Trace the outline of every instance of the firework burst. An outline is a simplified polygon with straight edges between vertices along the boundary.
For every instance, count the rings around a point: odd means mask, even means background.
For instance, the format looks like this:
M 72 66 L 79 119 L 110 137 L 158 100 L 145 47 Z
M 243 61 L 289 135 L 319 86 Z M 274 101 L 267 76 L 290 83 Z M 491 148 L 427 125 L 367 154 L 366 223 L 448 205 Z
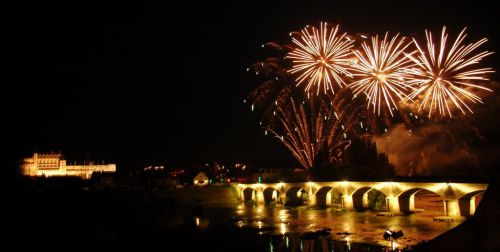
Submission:
M 305 88 L 306 92 L 315 87 L 318 95 L 322 87 L 325 93 L 329 90 L 334 93 L 334 84 L 340 88 L 345 86 L 344 76 L 351 76 L 352 53 L 351 49 L 353 46 L 354 40 L 347 37 L 346 33 L 340 34 L 338 25 L 333 28 L 329 28 L 326 22 L 321 22 L 319 29 L 312 26 L 306 26 L 301 32 L 299 37 L 291 39 L 296 48 L 288 54 L 288 58 L 292 59 L 293 65 L 289 72 L 298 75 L 296 79 L 297 86 L 305 82 L 307 83 Z
M 357 60 L 353 66 L 355 70 L 354 76 L 359 78 L 348 86 L 352 88 L 355 95 L 362 93 L 366 94 L 368 102 L 367 108 L 373 107 L 373 112 L 380 115 L 381 109 L 385 106 L 392 117 L 393 115 L 393 110 L 398 109 L 397 105 L 398 101 L 404 101 L 406 97 L 406 93 L 409 88 L 406 82 L 409 77 L 407 68 L 411 66 L 411 60 L 405 56 L 406 51 L 412 42 L 406 43 L 405 38 L 397 35 L 393 37 L 389 40 L 388 33 L 386 33 L 383 40 L 379 40 L 378 36 L 372 37 L 370 46 L 365 42 L 362 43 L 362 51 L 354 50 Z M 407 55 L 412 55 L 417 51 L 407 52 Z
M 464 45 L 463 42 L 466 36 L 464 28 L 448 50 L 447 45 L 448 34 L 446 32 L 446 27 L 443 27 L 440 40 L 439 46 L 435 47 L 431 32 L 426 31 L 427 48 L 420 47 L 414 38 L 414 41 L 419 53 L 417 57 L 408 56 L 419 66 L 411 70 L 414 78 L 410 83 L 414 88 L 413 92 L 409 95 L 409 99 L 420 98 L 419 111 L 428 109 L 428 118 L 432 116 L 433 111 L 437 110 L 441 116 L 445 116 L 447 113 L 450 119 L 453 115 L 450 105 L 454 106 L 464 114 L 468 111 L 474 113 L 467 102 L 478 103 L 482 103 L 482 99 L 473 91 L 480 90 L 493 91 L 478 84 L 479 82 L 489 80 L 484 76 L 495 71 L 490 68 L 481 68 L 473 67 L 477 64 L 485 57 L 493 53 L 486 51 L 476 54 L 472 54 L 476 49 L 488 40 L 484 38 L 474 43 Z

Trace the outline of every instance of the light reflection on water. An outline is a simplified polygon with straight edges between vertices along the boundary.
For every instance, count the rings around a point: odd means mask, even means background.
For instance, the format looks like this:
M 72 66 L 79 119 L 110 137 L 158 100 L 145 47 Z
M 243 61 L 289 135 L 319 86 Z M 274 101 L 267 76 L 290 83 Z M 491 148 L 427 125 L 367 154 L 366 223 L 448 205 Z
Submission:
M 241 227 L 259 228 L 259 234 L 267 234 L 271 237 L 278 235 L 283 236 L 287 235 L 283 240 L 283 246 L 290 247 L 289 234 L 300 234 L 309 231 L 314 231 L 326 228 L 331 228 L 331 236 L 327 238 L 345 242 L 348 252 L 351 248 L 351 243 L 361 243 L 381 245 L 392 249 L 409 247 L 423 241 L 429 240 L 459 224 L 455 222 L 436 222 L 431 218 L 441 214 L 435 211 L 420 212 L 409 215 L 388 217 L 378 216 L 372 211 L 359 212 L 349 211 L 341 211 L 333 208 L 319 209 L 312 209 L 305 206 L 294 207 L 274 206 L 265 206 L 261 205 L 255 206 L 241 205 L 234 211 L 234 215 L 238 220 L 236 226 Z M 394 230 L 401 229 L 404 233 L 404 238 L 399 239 L 393 244 L 383 239 L 383 233 L 388 228 Z M 299 245 L 302 249 L 306 245 L 301 242 Z M 274 241 L 275 245 L 280 241 Z M 324 246 L 316 244 L 315 246 Z

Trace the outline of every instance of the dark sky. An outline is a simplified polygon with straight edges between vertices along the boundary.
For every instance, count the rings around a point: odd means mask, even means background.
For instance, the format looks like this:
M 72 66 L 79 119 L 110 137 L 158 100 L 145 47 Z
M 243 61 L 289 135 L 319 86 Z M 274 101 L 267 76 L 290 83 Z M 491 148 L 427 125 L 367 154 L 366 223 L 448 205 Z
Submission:
M 224 4 L 205 0 L 203 4 L 185 1 L 175 4 L 135 3 L 95 1 L 97 3 L 68 1 L 57 3 L 15 1 L 3 8 L 2 43 L 3 78 L 1 96 L 3 124 L 3 146 L 15 160 L 36 150 L 41 151 L 62 150 L 70 160 L 93 159 L 117 162 L 120 167 L 131 168 L 153 163 L 163 163 L 176 165 L 215 160 L 259 162 L 264 165 L 282 165 L 293 163 L 285 150 L 273 139 L 264 136 L 258 124 L 259 119 L 242 101 L 257 84 L 256 79 L 245 71 L 247 66 L 267 55 L 259 46 L 266 41 L 288 42 L 288 33 L 319 21 L 338 22 L 345 32 L 383 33 L 387 30 L 421 36 L 426 28 L 436 31 L 444 24 L 456 33 L 466 25 L 469 29 L 469 37 L 475 41 L 485 36 L 491 40 L 482 48 L 499 52 L 499 9 L 492 3 L 474 1 L 468 4 L 417 2 L 347 1 L 320 3 L 291 4 L 286 1 L 272 4 L 253 1 Z M 496 54 L 488 58 L 487 63 L 498 70 L 499 60 Z

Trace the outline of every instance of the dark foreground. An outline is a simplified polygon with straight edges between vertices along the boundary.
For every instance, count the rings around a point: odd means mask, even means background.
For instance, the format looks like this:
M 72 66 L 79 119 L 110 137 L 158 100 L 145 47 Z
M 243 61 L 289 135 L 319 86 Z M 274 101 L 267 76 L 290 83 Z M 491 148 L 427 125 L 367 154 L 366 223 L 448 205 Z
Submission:
M 358 244 L 351 244 L 330 241 L 323 237 L 305 240 L 300 238 L 300 234 L 277 235 L 273 234 L 260 234 L 256 228 L 249 227 L 239 228 L 230 220 L 212 220 L 208 226 L 206 216 L 226 213 L 225 209 L 209 210 L 192 205 L 178 205 L 174 202 L 166 200 L 160 201 L 152 199 L 146 191 L 119 191 L 97 192 L 74 190 L 56 191 L 35 191 L 17 192 L 16 197 L 8 197 L 8 210 L 6 214 L 5 230 L 7 234 L 4 247 L 22 251 L 151 251 L 220 251 L 318 251 L 329 250 L 334 246 L 342 251 L 357 248 Z M 374 247 L 371 251 L 381 251 Z
M 336 213 L 329 210 L 314 210 L 298 208 L 239 206 L 228 188 L 212 189 L 221 197 L 213 197 L 207 189 L 200 194 L 193 190 L 174 190 L 164 194 L 160 192 L 137 189 L 104 191 L 83 190 L 79 188 L 52 188 L 22 187 L 8 194 L 6 202 L 7 208 L 6 220 L 7 242 L 4 246 L 23 251 L 29 250 L 48 251 L 241 251 L 386 251 L 391 249 L 391 243 L 382 241 L 382 230 L 396 220 L 378 217 L 374 223 L 374 215 L 369 213 Z M 425 224 L 413 233 L 421 233 L 427 238 L 437 236 L 436 232 L 443 232 L 455 226 L 439 223 L 441 229 Z M 304 232 L 316 230 L 329 225 L 334 227 L 330 234 L 304 236 Z M 408 226 L 418 225 L 422 218 L 406 217 L 398 218 L 406 218 L 402 223 Z M 412 249 L 400 244 L 394 244 L 399 249 Z M 337 221 L 334 225 L 330 225 L 331 219 Z
M 422 213 L 388 218 L 378 217 L 371 212 L 344 212 L 333 209 L 310 209 L 306 207 L 260 206 L 239 204 L 233 191 L 228 186 L 174 190 L 119 189 L 98 191 L 80 186 L 65 179 L 59 184 L 48 181 L 34 184 L 32 180 L 19 180 L 7 184 L 2 204 L 4 210 L 3 233 L 4 249 L 47 251 L 263 251 L 389 251 L 392 244 L 382 239 L 382 234 L 386 227 L 400 227 L 406 234 L 394 244 L 397 250 L 438 251 L 500 251 L 500 243 L 498 237 L 500 224 L 499 217 L 500 177 L 496 176 L 490 184 L 474 216 L 461 225 L 441 223 L 429 221 L 433 210 L 439 215 L 443 201 L 427 195 L 423 201 L 416 196 L 416 207 L 427 209 Z M 325 227 L 331 228 L 331 232 L 318 235 L 303 235 Z

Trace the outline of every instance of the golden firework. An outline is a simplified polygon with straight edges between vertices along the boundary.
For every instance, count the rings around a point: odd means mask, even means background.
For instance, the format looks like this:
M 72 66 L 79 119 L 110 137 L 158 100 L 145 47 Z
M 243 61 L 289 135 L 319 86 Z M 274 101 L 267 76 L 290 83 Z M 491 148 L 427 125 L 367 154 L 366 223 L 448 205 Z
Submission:
M 322 87 L 325 93 L 329 90 L 334 94 L 334 83 L 340 88 L 345 86 L 344 76 L 351 76 L 352 53 L 351 49 L 353 46 L 354 40 L 347 37 L 346 33 L 340 34 L 338 25 L 330 29 L 326 22 L 321 22 L 319 29 L 313 26 L 306 26 L 301 32 L 299 37 L 292 40 L 296 48 L 288 54 L 288 58 L 292 59 L 293 63 L 292 67 L 288 72 L 292 74 L 297 74 L 296 80 L 298 85 L 307 82 L 305 89 L 308 92 L 312 87 L 316 87 L 318 95 Z
M 447 45 L 448 34 L 446 32 L 446 27 L 443 27 L 438 48 L 434 43 L 431 32 L 425 31 L 427 43 L 427 48 L 421 48 L 414 38 L 414 41 L 419 53 L 416 58 L 410 55 L 408 56 L 418 67 L 411 69 L 413 75 L 413 79 L 410 83 L 414 89 L 409 96 L 410 99 L 419 98 L 420 103 L 419 107 L 419 111 L 428 109 L 428 118 L 432 116 L 433 111 L 437 110 L 441 116 L 448 114 L 450 118 L 453 116 L 452 110 L 449 105 L 453 105 L 464 114 L 468 111 L 474 113 L 467 102 L 478 103 L 482 103 L 482 98 L 477 95 L 474 91 L 481 90 L 492 91 L 492 90 L 478 84 L 481 82 L 489 80 L 486 75 L 493 72 L 492 68 L 479 68 L 475 67 L 483 58 L 493 53 L 486 51 L 476 54 L 471 53 L 488 40 L 484 38 L 474 43 L 464 45 L 463 42 L 466 36 L 464 28 L 448 50 Z
M 362 44 L 362 50 L 355 50 L 354 53 L 357 58 L 353 65 L 355 70 L 353 76 L 358 78 L 348 86 L 353 89 L 355 96 L 363 92 L 367 97 L 368 103 L 367 108 L 373 107 L 373 112 L 379 115 L 384 105 L 393 117 L 393 111 L 398 109 L 397 103 L 406 99 L 406 93 L 410 90 L 406 82 L 410 76 L 407 69 L 413 65 L 411 60 L 404 55 L 413 55 L 416 51 L 409 52 L 405 52 L 412 42 L 406 42 L 404 37 L 395 36 L 390 39 L 387 32 L 383 40 L 379 40 L 378 35 L 371 38 L 371 44 L 364 42 Z

